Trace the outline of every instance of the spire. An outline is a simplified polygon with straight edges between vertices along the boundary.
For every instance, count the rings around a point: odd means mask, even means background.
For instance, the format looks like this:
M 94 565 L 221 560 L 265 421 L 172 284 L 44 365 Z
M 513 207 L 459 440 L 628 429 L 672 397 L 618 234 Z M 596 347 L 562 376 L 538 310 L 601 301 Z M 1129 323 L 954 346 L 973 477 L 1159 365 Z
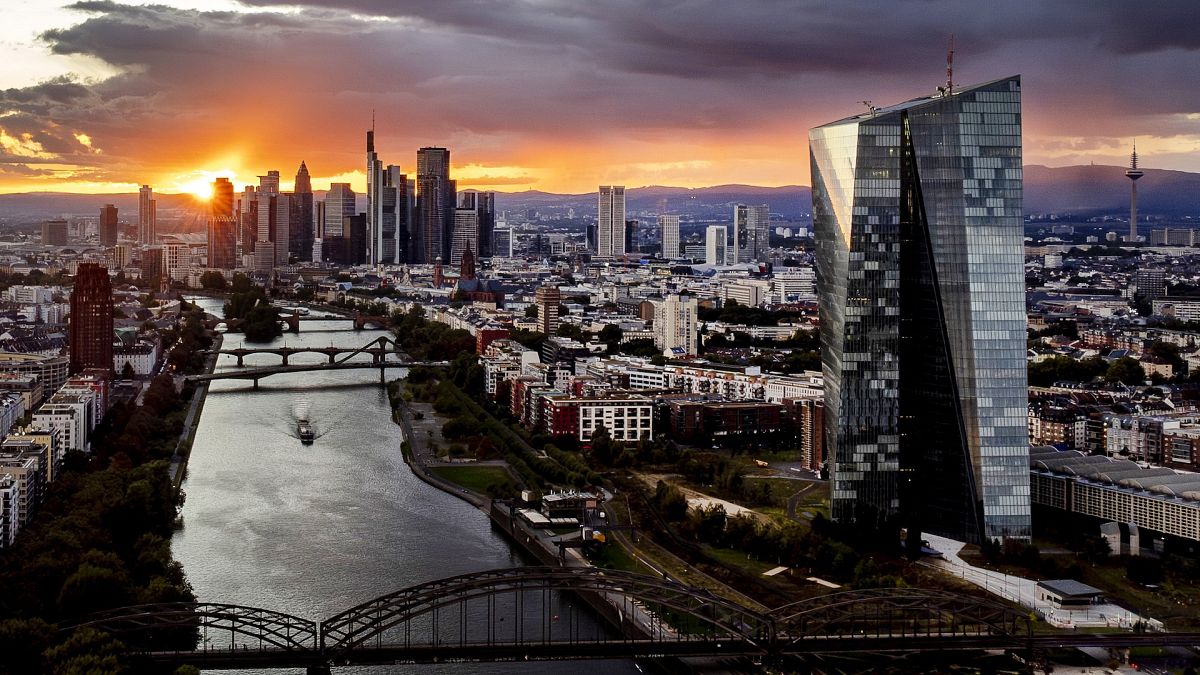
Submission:
M 1132 149 L 1130 168 L 1136 170 L 1138 167 L 1138 156 L 1136 148 L 1136 141 L 1133 142 L 1133 151 Z

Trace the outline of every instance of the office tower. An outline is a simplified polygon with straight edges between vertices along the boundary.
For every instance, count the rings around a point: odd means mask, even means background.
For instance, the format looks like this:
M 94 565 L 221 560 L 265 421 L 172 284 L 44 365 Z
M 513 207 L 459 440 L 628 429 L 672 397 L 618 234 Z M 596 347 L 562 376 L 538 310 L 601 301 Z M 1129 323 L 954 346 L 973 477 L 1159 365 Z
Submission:
M 698 303 L 696 298 L 685 291 L 675 295 L 669 295 L 663 300 L 654 302 L 654 314 L 653 325 L 655 346 L 663 350 L 678 350 L 684 355 L 694 355 L 698 354 L 697 339 Z
M 172 281 L 187 281 L 188 274 L 191 268 L 191 249 L 187 244 L 173 243 L 167 243 L 162 245 L 165 270 L 168 278 Z
M 511 258 L 513 249 L 512 243 L 512 230 L 507 227 L 499 227 L 493 230 L 492 243 L 492 257 L 498 257 Z
M 280 172 L 276 170 L 271 170 L 265 175 L 259 175 L 259 186 L 258 190 L 259 194 L 276 195 L 280 193 Z
M 356 215 L 356 196 L 349 183 L 332 183 L 324 201 L 325 206 L 322 237 L 343 237 L 343 218 Z
M 448 229 L 452 226 L 455 192 L 455 186 L 449 178 L 450 156 L 449 150 L 438 147 L 426 147 L 418 150 L 416 195 L 418 204 L 416 225 L 413 234 L 413 262 L 431 263 L 438 257 L 448 253 Z
M 237 245 L 237 220 L 232 216 L 225 216 L 211 215 L 208 220 L 207 229 L 207 266 L 216 269 L 234 269 L 238 266 Z
M 680 217 L 677 215 L 665 215 L 658 215 L 658 223 L 660 230 L 662 248 L 661 257 L 668 260 L 675 259 L 680 257 Z
M 312 246 L 314 235 L 314 206 L 310 175 L 304 161 L 302 161 L 295 178 L 294 188 L 292 194 L 292 210 L 290 216 L 288 239 L 288 253 L 297 260 L 311 260 Z
M 1128 242 L 1138 242 L 1137 223 L 1137 180 L 1144 176 L 1143 171 L 1138 168 L 1138 157 L 1135 144 L 1131 156 L 1130 168 L 1125 171 L 1125 176 L 1130 179 L 1131 191 L 1130 214 L 1130 229 Z
M 257 229 L 254 253 L 254 270 L 265 272 L 288 263 L 288 234 L 292 220 L 292 196 L 288 194 L 269 193 L 260 188 L 257 198 Z
M 1135 272 L 1132 280 L 1135 294 L 1146 301 L 1152 301 L 1166 296 L 1166 271 L 1159 269 L 1140 269 Z
M 477 208 L 477 193 L 471 192 L 464 192 L 459 195 L 459 201 L 454 213 L 454 221 L 451 238 L 450 264 L 455 267 L 461 264 L 463 253 L 467 250 L 475 251 L 479 249 L 479 212 Z
M 256 190 L 254 186 L 246 186 L 238 202 L 238 232 L 239 256 L 249 255 L 253 253 L 257 230 L 257 207 L 258 203 Z
M 112 347 L 113 343 L 113 301 L 111 285 L 107 268 L 95 263 L 79 263 L 70 297 L 69 347 L 70 357 L 69 373 L 76 374 L 90 367 L 109 371 L 113 369 Z
M 727 227 L 713 225 L 706 228 L 705 264 L 710 265 L 725 265 L 727 262 L 727 252 L 728 248 L 727 239 Z
M 639 220 L 626 220 L 623 227 L 624 249 L 626 253 L 632 253 L 641 252 L 638 243 L 638 238 Z
M 476 192 L 476 207 L 478 214 L 478 247 L 474 248 L 477 258 L 487 258 L 493 256 L 494 240 L 494 232 L 496 223 L 495 200 L 495 192 Z
M 42 222 L 41 235 L 41 245 L 60 246 L 66 246 L 68 242 L 68 224 L 66 220 L 47 220 Z
M 139 190 L 138 243 L 144 245 L 154 245 L 157 240 L 156 217 L 156 201 L 153 196 L 153 189 L 148 185 L 143 185 Z
M 536 289 L 535 299 L 539 312 L 539 322 L 541 332 L 548 336 L 554 335 L 559 325 L 559 318 L 561 299 L 561 290 L 556 286 L 541 286 Z
M 623 256 L 625 252 L 625 216 L 626 212 L 625 197 L 625 188 L 621 186 L 600 186 L 598 192 L 597 241 L 596 250 L 596 256 L 602 258 L 614 258 Z
M 221 217 L 233 217 L 234 200 L 233 197 L 234 190 L 233 185 L 228 178 L 222 177 L 217 177 L 214 182 L 210 213 L 214 216 Z
M 141 273 L 141 279 L 145 281 L 151 289 L 157 288 L 161 280 L 165 275 L 163 254 L 163 250 L 161 246 L 149 246 L 142 249 L 140 257 Z
M 731 247 L 729 251 L 730 264 L 766 261 L 768 251 L 769 233 L 769 209 L 768 205 L 751 206 L 736 204 L 734 210 Z
M 116 245 L 118 238 L 119 225 L 118 224 L 118 210 L 116 206 L 112 204 L 106 204 L 101 208 L 98 226 L 98 238 L 101 246 L 109 247 Z
M 975 543 L 983 539 L 1029 539 L 1030 533 L 1024 298 L 1020 80 L 1012 77 L 869 112 L 812 129 L 809 136 L 825 398 L 826 447 L 833 460 L 832 515 L 837 521 L 867 527 L 906 526 L 911 546 L 927 531 Z
M 344 218 L 343 230 L 346 234 L 346 264 L 351 265 L 359 265 L 367 262 L 368 240 L 367 221 L 365 213 Z

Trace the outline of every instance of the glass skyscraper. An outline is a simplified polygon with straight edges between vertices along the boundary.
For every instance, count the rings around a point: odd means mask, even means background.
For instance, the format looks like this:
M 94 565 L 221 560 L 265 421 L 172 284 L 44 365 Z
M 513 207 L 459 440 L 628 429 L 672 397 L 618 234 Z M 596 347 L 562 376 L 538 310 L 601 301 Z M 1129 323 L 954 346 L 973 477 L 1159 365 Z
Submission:
M 879 109 L 812 129 L 809 135 L 825 397 L 825 441 L 832 460 L 832 514 L 835 520 L 871 527 L 904 526 L 917 542 L 922 531 L 973 541 L 1030 537 L 1025 341 L 1020 83 L 1017 76 Z

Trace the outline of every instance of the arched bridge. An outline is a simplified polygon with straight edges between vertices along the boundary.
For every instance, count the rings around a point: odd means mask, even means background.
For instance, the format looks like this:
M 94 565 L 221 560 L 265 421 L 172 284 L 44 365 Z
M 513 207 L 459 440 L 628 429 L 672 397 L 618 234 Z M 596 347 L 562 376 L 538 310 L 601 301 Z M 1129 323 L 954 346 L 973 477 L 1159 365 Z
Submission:
M 315 347 L 244 347 L 203 352 L 208 355 L 213 353 L 236 356 L 238 368 L 244 367 L 244 358 L 249 355 L 262 354 L 271 354 L 281 356 L 283 366 L 289 365 L 289 360 L 292 355 L 303 353 L 321 354 L 327 356 L 329 364 L 338 363 L 341 356 L 340 362 L 348 362 L 351 358 L 360 354 L 370 355 L 374 364 L 385 359 L 387 355 L 400 352 L 399 344 L 384 335 L 359 348 Z
M 330 370 L 379 369 L 381 382 L 385 381 L 385 372 L 387 368 L 442 367 L 449 365 L 447 361 L 424 361 L 388 360 L 389 355 L 401 355 L 398 344 L 386 336 L 382 336 L 357 349 L 310 347 L 281 347 L 243 348 L 220 350 L 215 353 L 235 356 L 238 360 L 238 368 L 185 376 L 181 378 L 187 383 L 199 383 L 231 379 L 252 380 L 256 389 L 263 378 L 281 374 Z M 244 368 L 244 358 L 249 355 L 266 353 L 280 355 L 284 365 Z M 289 358 L 298 353 L 317 353 L 327 355 L 327 363 L 299 364 L 288 364 Z M 371 355 L 371 361 L 353 361 L 354 357 L 362 354 Z
M 1032 633 L 1030 620 L 1022 610 L 954 592 L 908 588 L 856 590 L 825 595 L 762 612 L 687 585 L 654 576 L 590 568 L 521 567 L 462 575 L 417 585 L 375 598 L 319 622 L 268 610 L 225 604 L 161 604 L 114 609 L 62 630 L 88 627 L 118 635 L 133 651 L 135 658 L 166 665 L 188 663 L 204 668 L 267 667 L 308 667 L 311 672 L 324 672 L 330 665 L 705 655 L 782 660 L 803 654 L 971 649 L 1025 649 L 1072 646 L 1200 645 L 1199 634 L 1167 633 Z M 577 603 L 555 604 L 553 595 L 568 590 L 619 629 L 617 636 L 578 620 Z
M 306 316 L 294 312 L 290 314 L 280 314 L 280 322 L 286 326 L 288 331 L 294 333 L 300 333 L 300 322 L 315 321 L 351 321 L 354 330 L 363 330 L 370 325 L 374 325 L 380 328 L 387 328 L 390 322 L 388 317 L 373 315 L 367 315 L 357 312 L 351 315 Z M 222 324 L 226 325 L 227 330 L 238 331 L 245 320 L 238 318 L 228 319 L 214 318 L 204 321 L 205 327 L 211 330 Z

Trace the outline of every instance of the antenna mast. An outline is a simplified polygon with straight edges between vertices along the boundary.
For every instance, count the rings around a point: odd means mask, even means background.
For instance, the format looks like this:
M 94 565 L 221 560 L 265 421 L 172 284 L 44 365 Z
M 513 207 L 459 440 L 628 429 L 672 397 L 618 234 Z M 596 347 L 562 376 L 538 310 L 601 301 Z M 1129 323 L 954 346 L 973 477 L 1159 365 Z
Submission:
M 953 92 L 953 57 L 955 52 L 954 47 L 954 36 L 952 33 L 949 38 L 946 65 L 946 95 L 951 95 Z

